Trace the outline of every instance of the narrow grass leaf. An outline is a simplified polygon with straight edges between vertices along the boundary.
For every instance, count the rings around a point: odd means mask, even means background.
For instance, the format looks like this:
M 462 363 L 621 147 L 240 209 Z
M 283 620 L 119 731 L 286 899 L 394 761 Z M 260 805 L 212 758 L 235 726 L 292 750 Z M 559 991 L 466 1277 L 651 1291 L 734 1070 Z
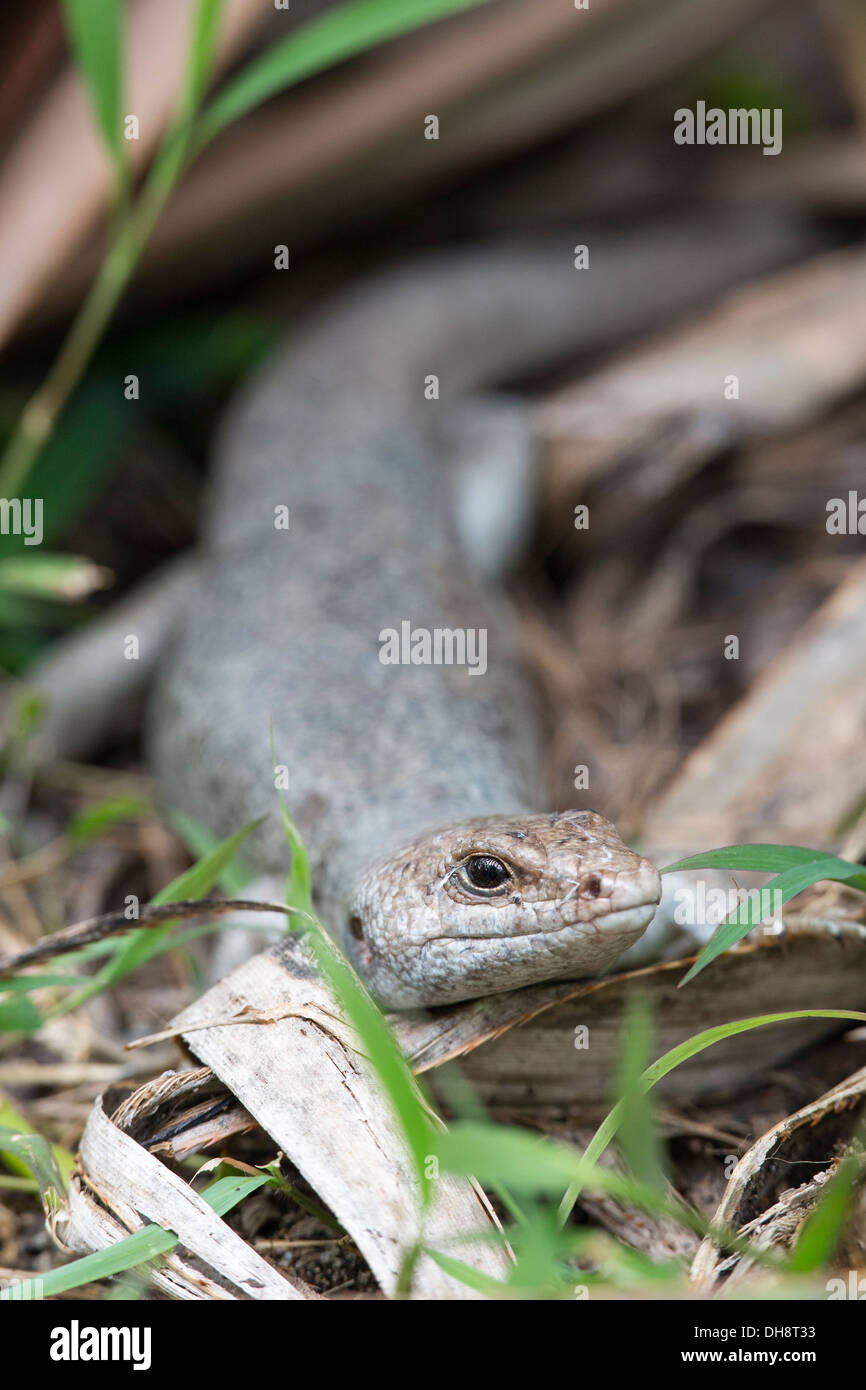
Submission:
M 187 64 L 180 107 L 181 119 L 189 119 L 199 105 L 211 74 L 218 30 L 224 6 L 222 0 L 197 0 L 192 22 Z
M 55 544 L 94 501 L 126 442 L 135 430 L 136 412 L 130 410 L 116 384 L 116 371 L 113 359 L 91 369 L 69 405 L 55 433 L 48 439 L 28 475 L 27 492 L 29 497 L 42 499 L 42 545 Z M 5 534 L 0 531 L 0 555 L 29 554 L 33 549 L 25 544 L 26 536 L 9 528 Z
M 77 975 L 56 974 L 52 975 L 34 974 L 11 979 L 4 979 L 0 984 L 0 993 L 26 993 L 42 989 L 86 983 L 86 977 Z
M 99 1280 L 105 1279 L 152 1260 L 172 1250 L 178 1242 L 177 1236 L 156 1226 L 147 1226 L 133 1235 L 105 1249 L 72 1261 L 24 1283 L 20 1288 L 8 1287 L 0 1290 L 0 1301 L 55 1297 Z
M 693 855 L 666 866 L 660 870 L 661 875 L 699 868 L 713 868 L 772 873 L 776 873 L 820 860 L 830 859 L 839 866 L 847 868 L 852 878 L 860 877 L 866 887 L 866 871 L 861 864 L 828 855 L 821 851 L 799 846 L 755 843 L 727 846 Z
M 401 1127 L 412 1158 L 425 1208 L 431 1194 L 429 1163 L 435 1149 L 436 1139 L 419 1086 L 399 1048 L 384 1017 L 351 965 L 317 922 L 308 939 L 320 971 L 334 992 L 346 1017 L 358 1035 L 361 1045 L 389 1099 Z
M 156 904 L 178 900 L 198 898 L 208 893 L 229 865 L 245 840 L 267 818 L 263 816 L 256 819 L 219 843 L 196 863 L 159 891 L 152 900 Z
M 447 1274 L 475 1291 L 491 1297 L 509 1297 L 511 1292 L 508 1284 L 482 1272 L 463 1261 L 431 1248 L 425 1247 L 425 1253 Z
M 702 1031 L 667 1052 L 646 1070 L 641 1077 L 641 1085 L 648 1091 L 671 1071 L 716 1043 L 733 1036 L 775 1023 L 810 1018 L 849 1020 L 866 1022 L 866 1014 L 847 1010 L 825 1010 L 816 1009 L 783 1012 L 734 1021 Z M 582 1159 L 589 1165 L 595 1165 L 618 1131 L 623 1119 L 622 1107 L 619 1102 L 604 1119 L 586 1149 Z M 565 1223 L 582 1189 L 582 1182 L 571 1185 L 560 1206 L 560 1219 Z
M 821 856 L 788 868 L 757 890 L 749 894 L 744 902 L 722 922 L 680 983 L 684 985 L 694 978 L 716 958 L 734 945 L 785 903 L 816 882 L 829 879 L 858 885 L 855 881 L 863 877 L 861 866 L 854 866 L 833 856 Z
M 363 982 L 312 912 L 311 873 L 306 848 L 290 814 L 283 795 L 278 791 L 280 810 L 292 857 L 292 868 L 287 888 L 287 903 L 305 915 L 311 927 L 307 938 L 319 970 L 333 991 L 345 1016 L 355 1030 L 398 1119 L 412 1159 L 424 1209 L 432 1196 L 428 1164 L 433 1148 L 434 1134 L 418 1084 L 399 1048 L 384 1017 Z M 276 768 L 274 739 L 271 731 L 272 762 Z
M 105 1249 L 73 1261 L 49 1272 L 30 1282 L 30 1287 L 0 1289 L 0 1301 L 39 1296 L 43 1298 L 53 1297 L 90 1283 L 116 1275 L 171 1251 L 178 1243 L 178 1235 L 155 1226 L 147 1227 Z M 201 1194 L 219 1215 L 223 1216 L 243 1199 L 269 1181 L 266 1175 L 252 1177 L 235 1177 L 219 1180 Z
M 485 1188 L 502 1181 L 511 1189 L 532 1196 L 559 1196 L 564 1181 L 577 1193 L 586 1187 L 609 1194 L 621 1202 L 673 1220 L 702 1236 L 712 1234 L 736 1249 L 739 1238 L 732 1232 L 718 1230 L 671 1192 L 663 1192 L 629 1175 L 597 1164 L 598 1153 L 578 1153 L 570 1147 L 510 1126 L 459 1122 L 436 1137 L 436 1151 L 441 1170 L 477 1179 Z M 515 1234 L 515 1242 L 524 1240 L 522 1227 Z M 747 1242 L 738 1242 L 744 1249 Z
M 593 1165 L 571 1149 L 524 1130 L 506 1126 L 468 1121 L 456 1123 L 435 1137 L 435 1150 L 441 1170 L 464 1176 L 473 1176 L 484 1186 L 497 1182 L 503 1183 L 511 1190 L 528 1195 L 558 1195 L 562 1190 L 562 1183 L 572 1181 L 578 1173 L 585 1179 L 591 1174 Z M 594 1181 L 597 1175 L 602 1186 L 623 1181 L 619 1175 L 602 1172 L 592 1175 Z
M 165 817 L 171 827 L 198 862 L 218 850 L 220 842 L 210 829 L 194 818 L 178 811 L 169 811 Z M 241 855 L 237 853 L 225 863 L 216 881 L 228 897 L 241 897 L 252 876 L 250 869 L 244 864 Z M 226 924 L 216 924 L 221 927 Z
M 0 1002 L 0 1032 L 34 1032 L 39 1030 L 46 1020 L 35 1004 L 28 998 L 23 997 Z
M 200 898 L 209 892 L 230 863 L 241 845 L 251 832 L 261 823 L 263 818 L 259 818 L 223 841 L 155 895 L 152 902 L 158 904 L 179 900 Z M 114 959 L 100 973 L 99 979 L 103 988 L 113 983 L 160 952 L 164 942 L 173 931 L 173 923 L 168 924 L 155 930 L 143 928 L 122 943 Z
M 0 1127 L 0 1155 L 9 1169 L 20 1175 L 32 1176 L 38 1186 L 46 1211 L 54 1211 L 66 1190 L 66 1182 L 75 1165 L 72 1154 L 58 1146 L 54 1148 L 44 1137 L 25 1124 L 20 1127 L 5 1121 L 18 1118 L 10 1105 L 4 1104 L 0 1109 L 0 1117 L 4 1120 Z
M 52 1013 L 53 1018 L 73 1011 L 129 973 L 162 952 L 173 928 L 173 922 L 157 928 L 140 928 L 127 938 L 111 943 L 111 958 L 84 988 L 62 1002 Z M 157 893 L 152 901 L 156 904 L 200 898 L 209 892 L 247 837 L 265 818 L 258 818 L 221 842 L 209 853 Z
M 73 817 L 66 830 L 66 836 L 76 848 L 98 837 L 103 831 L 124 821 L 134 820 L 147 813 L 150 808 L 146 800 L 140 797 L 127 796 L 109 799 L 85 808 Z
M 149 202 L 157 216 L 163 202 L 185 167 L 188 155 L 193 121 L 210 76 L 223 4 L 222 0 L 197 0 L 191 26 L 186 66 L 177 110 L 173 122 L 158 151 L 152 166 L 140 206 L 145 212 L 143 227 L 145 241 L 149 233 L 148 223 L 152 223 L 151 213 L 146 210 Z
M 620 1151 L 634 1176 L 647 1187 L 662 1192 L 665 1187 L 664 1149 L 659 1132 L 654 1108 L 648 1090 L 642 1085 L 642 1077 L 650 1062 L 651 1020 L 649 1004 L 645 997 L 636 995 L 629 999 L 621 1031 L 623 1042 L 618 1074 L 617 1090 L 623 1118 L 618 1137 Z
M 76 62 L 88 92 L 96 122 L 114 168 L 118 189 L 125 188 L 127 173 L 121 117 L 123 81 L 123 6 L 120 0 L 63 0 L 65 20 Z
M 264 1174 L 232 1175 L 218 1179 L 202 1192 L 202 1196 L 218 1215 L 223 1216 L 246 1197 L 251 1195 L 266 1184 L 274 1185 L 270 1175 Z
M 513 1233 L 513 1244 L 517 1257 L 517 1264 L 509 1271 L 508 1282 L 510 1286 L 530 1296 L 557 1299 L 573 1297 L 575 1274 L 569 1270 L 567 1260 L 569 1243 L 557 1225 L 555 1211 L 547 1204 L 535 1206 L 529 1220 Z
M 107 587 L 113 578 L 110 571 L 84 556 L 44 552 L 39 554 L 23 554 L 0 559 L 0 589 L 3 593 L 66 603 L 78 603 L 100 589 Z
M 826 1267 L 835 1253 L 843 1236 L 854 1193 L 863 1170 L 863 1156 L 851 1153 L 845 1156 L 830 1180 L 817 1205 L 803 1224 L 787 1268 L 789 1273 L 807 1273 Z
M 311 872 L 305 847 L 295 824 L 288 811 L 284 799 L 280 796 L 280 806 L 282 821 L 290 849 L 291 863 L 285 893 L 287 905 L 309 916 L 313 915 Z
M 297 29 L 253 61 L 227 84 L 205 110 L 195 130 L 195 143 L 199 149 L 226 126 L 274 95 L 303 79 L 376 45 L 449 15 L 478 6 L 488 0 L 416 0 L 410 5 L 404 0 L 350 0 Z

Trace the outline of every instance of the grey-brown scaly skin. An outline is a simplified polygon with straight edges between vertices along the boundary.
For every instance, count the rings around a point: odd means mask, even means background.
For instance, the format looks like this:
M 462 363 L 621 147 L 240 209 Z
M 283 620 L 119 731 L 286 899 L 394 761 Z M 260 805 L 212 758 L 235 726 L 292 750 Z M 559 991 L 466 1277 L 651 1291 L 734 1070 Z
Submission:
M 449 1003 L 546 980 L 599 972 L 634 942 L 648 926 L 659 901 L 661 886 L 656 866 L 628 849 L 607 820 L 593 811 L 567 811 L 560 814 L 476 818 L 418 838 L 397 853 L 370 866 L 361 877 L 349 914 L 355 959 L 377 996 L 393 1009 Z M 479 888 L 471 882 L 466 869 L 478 857 L 493 859 L 508 868 L 508 877 L 494 888 Z
M 522 667 L 513 616 L 503 596 L 482 582 L 460 553 L 452 513 L 445 426 L 452 407 L 465 392 L 642 328 L 801 248 L 800 233 L 761 223 L 671 228 L 595 248 L 591 271 L 575 271 L 570 236 L 535 247 L 503 247 L 429 257 L 361 286 L 293 335 L 286 349 L 246 386 L 221 432 L 200 565 L 184 618 L 159 677 L 150 713 L 150 751 L 167 805 L 182 808 L 223 836 L 263 813 L 269 821 L 248 843 L 248 854 L 262 871 L 285 873 L 289 855 L 276 807 L 269 727 L 278 765 L 289 770 L 288 802 L 309 852 L 318 908 L 326 925 L 352 948 L 386 1004 L 423 1004 L 493 992 L 547 977 L 592 974 L 639 936 L 659 895 L 653 874 L 598 817 L 589 841 L 584 817 L 545 819 L 537 703 Z M 498 822 L 518 871 L 520 903 L 460 901 L 453 878 L 432 873 L 466 832 L 462 822 L 479 817 L 518 818 Z M 379 633 L 405 620 L 415 627 L 481 629 L 487 633 L 487 670 L 482 676 L 454 666 L 382 665 Z M 617 862 L 615 894 L 589 898 L 574 883 Z M 416 871 L 394 874 L 380 864 L 411 839 Z M 619 921 L 611 904 L 634 889 L 639 899 Z M 274 528 L 275 507 L 290 507 L 289 531 Z M 436 373 L 441 398 L 425 399 L 425 379 Z M 356 943 L 348 928 L 354 915 L 368 935 Z

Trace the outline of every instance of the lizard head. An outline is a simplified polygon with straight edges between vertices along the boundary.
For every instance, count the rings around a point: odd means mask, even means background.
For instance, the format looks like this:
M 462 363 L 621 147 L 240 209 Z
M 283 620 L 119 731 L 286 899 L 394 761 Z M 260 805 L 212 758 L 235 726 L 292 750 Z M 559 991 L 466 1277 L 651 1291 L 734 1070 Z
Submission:
M 449 1003 L 552 979 L 594 975 L 633 944 L 650 923 L 660 898 L 660 878 L 654 864 L 627 848 L 609 822 L 592 810 L 549 815 L 490 817 L 466 821 L 418 838 L 363 872 L 351 905 L 349 923 L 350 946 L 356 963 L 379 999 L 387 1006 L 401 1008 Z

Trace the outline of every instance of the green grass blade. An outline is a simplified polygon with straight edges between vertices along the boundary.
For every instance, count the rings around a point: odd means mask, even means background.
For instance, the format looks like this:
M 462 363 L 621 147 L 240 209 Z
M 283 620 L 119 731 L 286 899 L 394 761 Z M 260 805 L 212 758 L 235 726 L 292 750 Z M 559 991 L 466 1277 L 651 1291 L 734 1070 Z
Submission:
M 84 988 L 65 1000 L 52 1011 L 52 1017 L 71 1012 L 162 951 L 174 924 L 170 922 L 157 928 L 141 928 L 122 941 L 115 942 L 111 958 Z M 184 899 L 194 899 L 206 895 L 224 872 L 242 843 L 264 818 L 259 818 L 220 843 L 209 853 L 157 893 L 152 902 L 158 904 Z
M 462 1121 L 450 1126 L 447 1131 L 437 1136 L 436 1151 L 442 1170 L 464 1176 L 474 1176 L 484 1185 L 494 1180 L 503 1182 L 511 1189 L 531 1196 L 541 1194 L 554 1195 L 561 1190 L 562 1181 L 574 1176 L 576 1164 L 584 1174 L 589 1171 L 581 1156 L 571 1150 L 528 1131 L 502 1125 Z
M 105 830 L 125 821 L 134 820 L 140 817 L 149 810 L 149 805 L 144 798 L 137 796 L 114 797 L 85 808 L 76 814 L 70 822 L 66 830 L 66 838 L 77 848 L 96 838 Z
M 147 189 L 159 205 L 184 168 L 189 150 L 192 123 L 210 76 L 218 28 L 223 6 L 222 0 L 197 0 L 191 27 L 187 61 L 176 115 L 154 161 L 148 181 Z
M 643 1197 L 657 1207 L 658 1194 L 625 1175 L 606 1169 L 598 1169 L 593 1161 L 569 1147 L 523 1129 L 504 1125 L 461 1120 L 435 1137 L 435 1151 L 442 1171 L 475 1178 L 484 1186 L 500 1182 L 513 1191 L 530 1196 L 559 1196 L 565 1183 L 581 1179 L 604 1191 Z
M 435 1137 L 417 1081 L 399 1048 L 383 1015 L 348 960 L 325 931 L 311 910 L 311 873 L 306 848 L 289 812 L 283 794 L 278 791 L 280 809 L 292 855 L 292 872 L 289 880 L 287 902 L 307 915 L 310 926 L 308 941 L 320 972 L 333 991 L 346 1018 L 355 1030 L 385 1092 L 400 1125 L 412 1159 L 425 1210 L 432 1191 L 427 1163 L 434 1150 Z M 271 739 L 272 761 L 276 766 L 273 733 Z M 300 907 L 301 902 L 309 903 L 310 907 Z
M 263 815 L 222 841 L 195 864 L 158 892 L 152 900 L 156 905 L 177 900 L 198 898 L 207 894 L 226 870 L 243 842 L 266 819 Z
M 0 982 L 0 992 L 26 993 L 41 989 L 73 985 L 86 982 L 86 977 L 72 974 L 33 974 L 10 979 L 5 979 Z
M 55 545 L 95 501 L 124 445 L 133 434 L 136 415 L 117 388 L 116 375 L 107 364 L 101 363 L 90 371 L 70 405 L 57 432 L 46 443 L 28 478 L 28 492 L 31 497 L 43 499 L 42 544 Z M 26 546 L 22 535 L 0 534 L 0 556 L 28 554 L 35 548 Z M 5 491 L 4 496 L 13 496 L 15 489 Z
M 28 402 L 0 460 L 0 495 L 17 496 L 28 482 L 29 476 L 67 403 L 87 367 L 168 198 L 189 157 L 200 150 L 226 124 L 287 85 L 379 42 L 445 15 L 479 4 L 487 0 L 416 0 L 412 8 L 402 0 L 356 0 L 303 27 L 263 55 L 226 86 L 197 125 L 187 119 L 183 101 L 176 124 L 163 143 L 133 210 L 120 219 L 116 237 L 47 377 Z M 186 91 L 197 91 L 205 67 L 204 56 L 214 41 L 217 19 L 214 5 L 202 0 L 196 14 Z M 86 14 L 90 0 L 75 0 L 71 13 Z
M 447 1274 L 477 1292 L 493 1297 L 507 1297 L 509 1293 L 509 1285 L 456 1258 L 425 1246 L 425 1253 Z
M 28 1296 L 53 1297 L 92 1282 L 111 1277 L 171 1251 L 178 1243 L 178 1235 L 155 1226 L 147 1227 L 105 1249 L 73 1261 L 29 1282 L 29 1287 L 0 1289 L 0 1301 L 17 1299 Z M 221 1217 L 242 1199 L 270 1181 L 266 1175 L 256 1176 L 250 1175 L 218 1180 L 201 1194 Z
M 219 849 L 220 841 L 209 829 L 196 819 L 178 811 L 168 811 L 165 817 L 171 827 L 184 843 L 195 861 L 202 861 Z M 243 897 L 244 890 L 252 877 L 251 871 L 242 861 L 237 851 L 224 865 L 216 881 L 228 897 Z
M 663 1192 L 631 1176 L 599 1165 L 588 1149 L 583 1155 L 566 1145 L 508 1126 L 459 1122 L 437 1137 L 437 1153 L 441 1171 L 474 1177 L 488 1189 L 499 1182 L 530 1196 L 559 1196 L 566 1182 L 577 1195 L 586 1187 L 608 1194 L 619 1201 L 674 1221 L 702 1237 L 709 1235 L 732 1249 L 749 1250 L 753 1257 L 770 1266 L 779 1263 L 764 1251 L 756 1254 L 742 1237 L 715 1226 L 670 1191 Z M 530 1248 L 534 1243 L 536 1255 L 551 1247 L 550 1230 L 553 1218 L 542 1207 L 531 1219 L 513 1232 L 513 1244 Z
M 0 558 L 0 589 L 3 593 L 66 603 L 76 603 L 86 598 L 96 590 L 104 588 L 111 579 L 111 573 L 84 556 L 44 552 L 39 554 L 21 555 Z
M 399 1048 L 383 1015 L 349 962 L 316 922 L 308 938 L 319 970 L 333 990 L 346 1017 L 358 1035 L 362 1047 L 387 1095 L 407 1142 L 425 1207 L 431 1193 L 428 1165 L 430 1157 L 436 1152 L 436 1138 L 417 1082 Z
M 0 1003 L 0 1032 L 16 1032 L 29 1033 L 38 1031 L 43 1025 L 45 1021 L 43 1014 L 31 1000 L 25 997 L 13 999 Z
M 280 802 L 282 821 L 291 852 L 291 865 L 286 886 L 286 899 L 287 905 L 308 916 L 313 916 L 311 875 L 306 850 L 296 826 L 282 798 Z
M 313 910 L 311 874 L 308 855 L 301 836 L 289 811 L 287 803 L 277 781 L 277 758 L 272 723 L 269 731 L 271 758 L 282 824 L 290 850 L 290 867 L 286 888 L 286 904 L 312 919 L 315 915 Z
M 861 876 L 866 887 L 866 873 L 862 865 L 826 854 L 822 851 L 799 846 L 754 843 L 727 846 L 684 858 L 661 869 L 661 875 L 699 868 L 713 868 L 773 873 L 777 873 L 818 860 L 832 859 L 835 864 L 847 867 L 852 877 Z
M 352 0 L 300 27 L 252 62 L 226 85 L 206 109 L 197 125 L 194 138 L 199 149 L 226 126 L 264 101 L 297 82 L 367 49 L 451 14 L 476 7 L 486 0 L 403 0 Z
M 665 1189 L 664 1149 L 659 1132 L 654 1109 L 648 1090 L 642 1085 L 642 1077 L 650 1062 L 651 1028 L 650 1008 L 647 999 L 639 995 L 629 999 L 621 1033 L 623 1044 L 619 1070 L 617 1090 L 623 1117 L 618 1139 L 620 1151 L 635 1178 L 648 1187 L 660 1192 Z
M 272 1178 L 266 1173 L 260 1174 L 236 1174 L 218 1179 L 207 1187 L 201 1195 L 219 1216 L 223 1216 L 247 1196 L 251 1195 L 265 1184 L 274 1185 Z
M 863 1156 L 850 1153 L 845 1156 L 829 1182 L 818 1203 L 803 1224 L 787 1268 L 790 1273 L 808 1273 L 826 1267 L 835 1253 L 843 1236 L 846 1222 L 863 1164 Z
M 0 1301 L 54 1297 L 99 1280 L 109 1278 L 171 1251 L 178 1242 L 177 1236 L 156 1226 L 147 1226 L 133 1235 L 107 1248 L 72 1261 L 23 1284 L 20 1288 L 8 1287 L 0 1291 Z
M 849 1020 L 866 1023 L 866 1014 L 847 1010 L 826 1010 L 816 1009 L 783 1012 L 758 1016 L 713 1027 L 702 1031 L 667 1052 L 642 1074 L 641 1085 L 648 1091 L 671 1071 L 716 1043 L 730 1037 L 775 1023 L 810 1018 Z M 588 1164 L 595 1165 L 618 1131 L 623 1119 L 622 1103 L 618 1103 L 608 1114 L 589 1143 L 583 1157 Z M 560 1219 L 565 1223 L 581 1191 L 580 1184 L 573 1184 L 563 1199 L 560 1208 Z
M 22 1176 L 32 1176 L 38 1187 L 46 1211 L 53 1211 L 66 1190 L 66 1184 L 75 1167 L 74 1155 L 60 1145 L 52 1146 L 42 1135 L 32 1129 L 11 1103 L 0 1094 L 0 1156 L 8 1170 Z
M 187 899 L 195 899 L 206 895 L 225 871 L 243 842 L 264 818 L 259 818 L 223 841 L 196 863 L 157 893 L 152 900 L 156 904 Z M 173 930 L 172 923 L 154 930 L 147 928 L 135 933 L 122 944 L 115 957 L 100 973 L 102 987 L 111 984 L 148 960 L 160 950 L 164 940 Z
M 96 122 L 112 162 L 119 192 L 127 186 L 128 178 L 121 114 L 123 82 L 123 8 L 120 0 L 62 0 L 66 25 L 77 65 L 88 92 Z
M 196 8 L 191 27 L 191 38 L 180 108 L 181 120 L 189 120 L 197 108 L 203 96 L 211 74 L 217 35 L 224 5 L 222 0 L 197 0 Z
M 734 945 L 770 915 L 772 911 L 817 882 L 829 879 L 856 885 L 856 881 L 862 877 L 862 866 L 855 866 L 834 856 L 820 856 L 786 869 L 767 884 L 752 894 L 731 914 L 722 922 L 680 983 L 684 986 L 721 954 Z

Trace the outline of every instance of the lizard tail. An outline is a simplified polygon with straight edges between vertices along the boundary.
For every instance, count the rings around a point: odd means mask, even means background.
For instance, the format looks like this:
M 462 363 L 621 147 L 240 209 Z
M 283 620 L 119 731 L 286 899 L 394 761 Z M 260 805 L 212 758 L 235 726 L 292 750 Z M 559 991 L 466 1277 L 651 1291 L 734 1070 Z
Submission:
M 206 537 L 217 549 L 250 540 L 283 496 L 288 473 L 294 498 L 330 509 L 338 495 L 354 494 L 356 508 L 376 468 L 386 487 L 398 487 L 412 465 L 405 455 L 405 440 L 435 415 L 430 398 L 448 403 L 477 389 L 536 371 L 569 355 L 600 353 L 626 338 L 658 326 L 741 281 L 797 258 L 814 246 L 815 234 L 793 218 L 714 217 L 667 223 L 628 237 L 599 236 L 583 249 L 571 233 L 524 244 L 514 242 L 428 253 L 368 278 L 317 315 L 241 391 L 222 429 Z

